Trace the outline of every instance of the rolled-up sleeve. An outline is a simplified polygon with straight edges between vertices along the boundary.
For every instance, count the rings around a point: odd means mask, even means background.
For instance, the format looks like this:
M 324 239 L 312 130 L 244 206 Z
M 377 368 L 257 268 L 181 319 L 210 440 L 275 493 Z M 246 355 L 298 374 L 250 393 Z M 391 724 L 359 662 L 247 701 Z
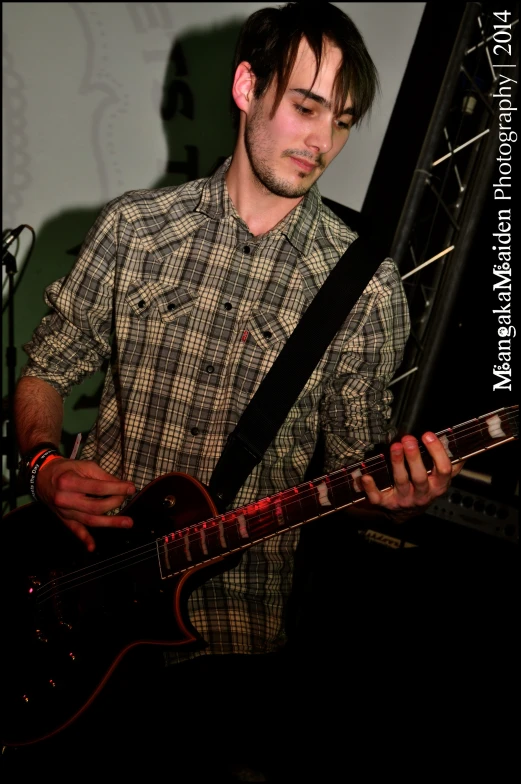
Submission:
M 325 470 L 330 472 L 345 464 L 360 461 L 377 444 L 389 442 L 395 434 L 390 425 L 393 394 L 387 387 L 401 362 L 410 329 L 408 304 L 398 270 L 389 258 L 380 267 L 370 285 L 353 310 L 350 319 L 357 322 L 355 330 L 350 333 L 337 364 L 335 374 L 329 379 L 321 402 L 320 417 L 325 439 Z
M 34 332 L 31 340 L 23 347 L 29 359 L 20 375 L 40 378 L 54 387 L 63 398 L 70 393 L 71 388 L 98 370 L 111 352 L 110 337 L 112 325 L 113 285 L 117 247 L 116 232 L 118 212 L 116 199 L 105 206 L 87 235 L 75 265 L 69 274 L 49 285 L 45 292 L 45 301 L 51 311 L 41 322 Z

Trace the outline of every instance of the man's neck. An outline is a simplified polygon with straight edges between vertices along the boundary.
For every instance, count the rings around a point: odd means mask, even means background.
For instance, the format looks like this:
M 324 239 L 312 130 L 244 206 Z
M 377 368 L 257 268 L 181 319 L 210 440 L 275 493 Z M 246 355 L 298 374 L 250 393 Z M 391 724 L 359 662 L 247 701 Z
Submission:
M 225 175 L 226 183 L 229 195 L 238 214 L 244 221 L 253 235 L 258 236 L 271 230 L 290 212 L 303 200 L 303 196 L 292 199 L 275 195 L 259 182 L 253 173 L 245 152 L 243 154 L 236 148 L 229 168 Z

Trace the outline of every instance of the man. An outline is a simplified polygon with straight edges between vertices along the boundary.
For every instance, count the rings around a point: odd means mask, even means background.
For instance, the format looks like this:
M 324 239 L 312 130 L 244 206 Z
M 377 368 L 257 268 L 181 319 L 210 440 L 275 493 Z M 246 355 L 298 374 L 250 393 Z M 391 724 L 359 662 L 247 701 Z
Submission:
M 29 358 L 16 392 L 15 409 L 20 451 L 26 464 L 38 467 L 33 491 L 92 552 L 98 527 L 130 527 L 123 503 L 158 475 L 181 470 L 207 484 L 229 433 L 321 284 L 356 235 L 322 205 L 316 182 L 347 142 L 351 130 L 369 110 L 378 84 L 374 65 L 354 24 L 334 6 L 289 5 L 255 12 L 245 23 L 237 47 L 231 95 L 240 118 L 234 153 L 214 176 L 175 188 L 128 193 L 108 204 L 90 231 L 72 273 L 48 287 L 46 296 L 53 313 L 42 321 L 26 349 Z M 395 265 L 387 258 L 382 264 L 319 364 L 265 456 L 238 493 L 234 508 L 301 482 L 321 430 L 325 439 L 326 471 L 361 460 L 374 444 L 391 440 L 389 423 L 391 395 L 386 388 L 401 359 L 409 328 L 405 297 Z M 284 622 L 299 531 L 290 531 L 246 550 L 239 565 L 193 592 L 189 607 L 191 621 L 210 646 L 197 655 L 214 660 L 209 654 L 274 654 L 286 643 Z M 428 432 L 422 438 L 436 466 L 428 476 L 415 439 L 409 435 L 391 447 L 395 488 L 381 493 L 370 476 L 362 479 L 369 507 L 397 516 L 420 512 L 449 486 L 452 468 L 442 444 Z M 63 400 L 72 385 L 94 371 L 111 358 L 97 420 L 79 461 L 59 456 Z

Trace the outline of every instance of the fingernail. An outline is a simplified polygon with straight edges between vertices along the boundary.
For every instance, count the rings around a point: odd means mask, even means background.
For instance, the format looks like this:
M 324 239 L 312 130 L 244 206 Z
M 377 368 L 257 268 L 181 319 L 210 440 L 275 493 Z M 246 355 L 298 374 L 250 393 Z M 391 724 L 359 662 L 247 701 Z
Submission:
M 133 487 L 129 487 L 126 492 L 128 496 L 129 495 L 133 495 L 135 492 L 135 488 Z
M 429 443 L 431 443 L 435 441 L 436 440 L 436 436 L 433 433 L 429 432 L 424 434 L 424 440 Z
M 128 528 L 132 527 L 133 523 L 133 521 L 132 520 L 127 518 L 122 523 L 122 527 Z

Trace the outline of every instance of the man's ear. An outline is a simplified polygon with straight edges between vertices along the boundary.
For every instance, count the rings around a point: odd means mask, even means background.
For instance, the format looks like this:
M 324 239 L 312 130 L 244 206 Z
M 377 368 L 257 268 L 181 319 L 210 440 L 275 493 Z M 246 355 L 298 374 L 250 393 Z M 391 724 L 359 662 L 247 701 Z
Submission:
M 254 95 L 253 94 L 255 82 L 255 76 L 249 63 L 243 60 L 237 67 L 232 86 L 232 96 L 239 110 L 248 113 L 250 109 Z

